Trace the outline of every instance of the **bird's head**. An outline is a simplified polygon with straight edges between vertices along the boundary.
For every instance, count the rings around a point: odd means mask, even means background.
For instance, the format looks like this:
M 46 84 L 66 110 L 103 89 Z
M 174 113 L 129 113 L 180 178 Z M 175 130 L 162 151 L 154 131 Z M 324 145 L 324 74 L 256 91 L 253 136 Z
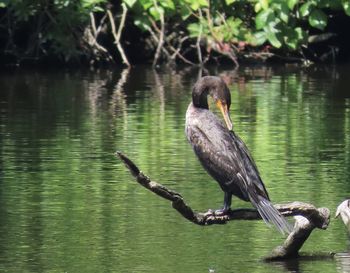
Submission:
M 192 95 L 192 99 L 194 106 L 207 109 L 209 108 L 208 103 L 207 97 L 208 95 L 212 97 L 215 103 L 220 110 L 224 118 L 227 128 L 231 131 L 233 127 L 229 112 L 230 107 L 231 103 L 231 97 L 230 92 L 226 84 L 220 77 L 212 76 L 205 76 L 198 80 L 193 89 Z

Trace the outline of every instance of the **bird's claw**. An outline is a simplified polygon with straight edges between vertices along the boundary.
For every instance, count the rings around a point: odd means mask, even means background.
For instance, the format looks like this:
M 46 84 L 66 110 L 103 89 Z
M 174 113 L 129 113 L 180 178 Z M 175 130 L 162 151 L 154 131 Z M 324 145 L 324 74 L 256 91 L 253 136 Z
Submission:
M 220 209 L 214 210 L 210 209 L 205 213 L 203 214 L 207 217 L 208 216 L 224 216 L 229 214 L 230 210 L 231 209 L 226 210 L 224 209 Z
M 214 213 L 215 216 L 224 216 L 229 214 L 230 210 L 231 209 L 217 209 L 219 210 L 215 210 Z

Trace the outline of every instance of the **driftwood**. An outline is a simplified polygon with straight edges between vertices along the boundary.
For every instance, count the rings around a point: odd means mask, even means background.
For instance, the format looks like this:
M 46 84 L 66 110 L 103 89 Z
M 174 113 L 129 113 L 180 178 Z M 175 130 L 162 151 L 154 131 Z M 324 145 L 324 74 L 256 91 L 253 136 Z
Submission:
M 136 165 L 126 156 L 120 152 L 115 153 L 124 163 L 139 184 L 163 198 L 172 202 L 172 207 L 178 211 L 183 217 L 195 224 L 205 226 L 215 224 L 225 224 L 229 221 L 234 220 L 257 220 L 261 218 L 256 209 L 234 209 L 223 215 L 218 215 L 211 211 L 203 213 L 195 211 L 185 203 L 184 198 L 178 193 L 156 182 L 152 181 L 149 177 L 142 173 Z M 285 259 L 298 256 L 298 252 L 311 233 L 315 228 L 324 229 L 328 227 L 330 220 L 330 212 L 328 208 L 317 208 L 311 204 L 300 202 L 293 202 L 284 204 L 274 204 L 280 213 L 285 216 L 295 216 L 295 224 L 293 230 L 289 235 L 281 246 L 276 247 L 266 259 L 267 260 Z

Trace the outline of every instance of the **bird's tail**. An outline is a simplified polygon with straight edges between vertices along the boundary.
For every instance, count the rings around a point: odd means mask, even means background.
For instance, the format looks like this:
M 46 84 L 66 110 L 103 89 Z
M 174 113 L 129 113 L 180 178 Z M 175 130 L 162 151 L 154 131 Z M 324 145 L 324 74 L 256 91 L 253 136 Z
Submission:
M 287 234 L 291 233 L 292 229 L 292 227 L 287 221 L 273 205 L 270 201 L 265 198 L 261 196 L 259 196 L 255 202 L 252 202 L 255 206 L 263 220 L 269 225 L 273 224 L 283 235 L 287 233 Z
M 269 200 L 269 198 L 265 188 L 261 180 L 260 183 L 261 188 L 255 186 L 244 178 L 239 172 L 237 176 L 242 180 L 245 187 L 243 189 L 241 188 L 242 192 L 246 192 L 249 199 L 254 206 L 258 211 L 260 215 L 265 222 L 265 223 L 269 225 L 273 224 L 283 235 L 287 233 L 288 234 L 292 233 L 292 227 L 287 221 L 273 205 Z

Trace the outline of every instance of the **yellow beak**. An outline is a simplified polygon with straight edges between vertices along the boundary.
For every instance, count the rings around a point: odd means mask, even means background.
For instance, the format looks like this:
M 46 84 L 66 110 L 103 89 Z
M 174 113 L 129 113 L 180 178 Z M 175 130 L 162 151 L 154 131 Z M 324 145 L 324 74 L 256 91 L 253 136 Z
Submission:
M 233 125 L 230 117 L 227 105 L 220 100 L 219 99 L 216 103 L 217 106 L 220 110 L 224 118 L 224 120 L 229 131 L 231 131 L 233 129 Z

